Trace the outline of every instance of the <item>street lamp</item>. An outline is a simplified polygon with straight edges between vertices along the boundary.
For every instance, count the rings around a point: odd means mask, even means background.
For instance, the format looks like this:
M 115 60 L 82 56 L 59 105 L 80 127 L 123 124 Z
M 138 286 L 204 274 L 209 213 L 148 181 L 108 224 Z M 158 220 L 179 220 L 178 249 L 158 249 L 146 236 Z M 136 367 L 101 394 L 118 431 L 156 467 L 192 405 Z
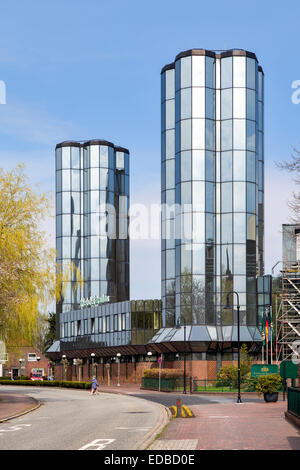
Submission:
M 120 386 L 120 363 L 121 353 L 117 353 L 118 363 L 118 381 L 117 386 Z
M 66 365 L 67 360 L 66 359 L 66 355 L 64 354 L 62 355 L 63 371 L 63 381 L 65 381 Z
M 21 380 L 22 372 L 22 365 L 23 359 L 21 358 L 19 359 L 20 367 L 20 378 Z
M 241 397 L 240 386 L 241 381 L 240 374 L 240 310 L 239 295 L 236 291 L 232 291 L 232 292 L 227 293 L 227 302 L 225 308 L 226 309 L 232 309 L 232 307 L 230 304 L 229 298 L 229 294 L 235 294 L 237 297 L 237 326 L 238 346 L 238 394 L 237 403 L 242 403 Z
M 186 322 L 184 318 L 183 317 L 184 331 L 184 387 L 183 394 L 186 394 Z M 176 324 L 176 329 L 180 329 L 181 327 L 180 319 L 178 317 L 177 326 Z
M 92 374 L 91 374 L 93 377 L 94 373 L 94 363 L 95 353 L 91 353 L 92 367 Z
M 39 375 L 39 362 L 41 358 L 39 356 L 35 359 L 37 359 L 38 366 L 37 371 L 37 375 Z

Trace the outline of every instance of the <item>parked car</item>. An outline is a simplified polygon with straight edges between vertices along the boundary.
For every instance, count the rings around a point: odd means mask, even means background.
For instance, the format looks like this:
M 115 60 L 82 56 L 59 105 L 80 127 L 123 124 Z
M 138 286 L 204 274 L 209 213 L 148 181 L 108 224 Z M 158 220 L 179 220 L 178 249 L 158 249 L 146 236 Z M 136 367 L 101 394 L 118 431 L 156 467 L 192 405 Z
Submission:
M 41 374 L 31 373 L 30 376 L 30 380 L 38 380 L 43 381 L 43 378 Z

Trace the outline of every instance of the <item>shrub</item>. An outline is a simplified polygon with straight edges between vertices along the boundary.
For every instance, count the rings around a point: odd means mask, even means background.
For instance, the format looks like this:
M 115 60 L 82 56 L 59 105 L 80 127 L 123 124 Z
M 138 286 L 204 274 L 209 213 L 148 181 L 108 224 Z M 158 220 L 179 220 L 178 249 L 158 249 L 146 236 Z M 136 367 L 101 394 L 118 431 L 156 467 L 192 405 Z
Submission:
M 160 375 L 161 379 L 179 379 L 183 378 L 184 374 L 184 373 L 183 369 L 170 369 L 162 368 L 161 371 Z M 143 375 L 144 378 L 159 378 L 159 368 L 154 368 L 150 369 L 145 369 Z M 190 372 L 186 371 L 186 377 L 189 377 L 189 373 Z
M 5 385 L 9 384 L 10 385 L 30 386 L 49 387 L 62 387 L 66 388 L 85 389 L 89 389 L 91 386 L 91 382 L 83 382 L 61 381 L 42 381 L 20 380 L 12 381 L 4 380 L 0 380 L 0 384 Z
M 281 387 L 282 383 L 282 379 L 280 375 L 278 374 L 271 374 L 267 375 L 258 377 L 256 386 L 256 390 L 259 396 L 260 395 L 267 393 L 271 394 L 278 391 Z

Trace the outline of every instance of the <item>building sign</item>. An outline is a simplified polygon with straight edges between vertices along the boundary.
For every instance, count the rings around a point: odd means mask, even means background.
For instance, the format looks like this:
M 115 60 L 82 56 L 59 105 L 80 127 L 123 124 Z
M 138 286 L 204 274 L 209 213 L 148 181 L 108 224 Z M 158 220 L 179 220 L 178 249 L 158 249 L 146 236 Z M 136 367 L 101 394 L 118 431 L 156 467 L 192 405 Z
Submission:
M 298 378 L 298 364 L 293 363 L 293 361 L 282 361 L 280 364 L 280 374 L 282 378 L 290 378 L 295 379 L 293 378 Z
M 266 375 L 274 374 L 278 374 L 278 367 L 277 365 L 265 364 L 253 364 L 251 368 L 251 377 L 257 378 L 258 377 Z
M 101 297 L 97 296 L 93 297 L 94 298 L 90 297 L 89 299 L 82 298 L 80 301 L 80 308 L 83 308 L 88 307 L 101 305 L 110 302 L 110 297 L 103 294 Z

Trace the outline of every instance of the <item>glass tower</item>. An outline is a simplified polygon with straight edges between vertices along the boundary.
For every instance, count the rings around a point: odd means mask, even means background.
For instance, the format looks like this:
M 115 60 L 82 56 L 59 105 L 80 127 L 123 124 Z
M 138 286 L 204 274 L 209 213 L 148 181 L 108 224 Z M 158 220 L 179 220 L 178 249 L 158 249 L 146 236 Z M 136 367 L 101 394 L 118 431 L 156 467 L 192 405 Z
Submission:
M 57 306 L 57 313 L 64 312 L 79 308 L 80 299 L 103 295 L 110 297 L 110 302 L 115 302 L 129 300 L 129 249 L 128 226 L 129 190 L 129 153 L 127 149 L 115 146 L 111 143 L 103 140 L 92 140 L 84 143 L 72 142 L 61 142 L 56 147 L 56 237 L 57 263 L 63 271 L 68 270 L 71 263 L 79 269 L 84 282 L 82 287 L 75 289 L 76 283 L 75 273 L 65 277 L 68 281 L 65 288 L 63 297 Z
M 238 292 L 240 306 L 241 324 L 250 327 L 257 325 L 257 297 L 256 278 L 264 273 L 264 184 L 263 72 L 254 53 L 241 50 L 231 50 L 218 53 L 198 48 L 180 53 L 172 64 L 166 65 L 161 72 L 161 118 L 162 214 L 162 283 L 163 327 L 171 327 L 184 321 L 189 325 L 201 325 L 228 326 L 236 324 L 236 312 L 237 298 L 231 291 Z M 228 310 L 228 294 L 231 308 Z

